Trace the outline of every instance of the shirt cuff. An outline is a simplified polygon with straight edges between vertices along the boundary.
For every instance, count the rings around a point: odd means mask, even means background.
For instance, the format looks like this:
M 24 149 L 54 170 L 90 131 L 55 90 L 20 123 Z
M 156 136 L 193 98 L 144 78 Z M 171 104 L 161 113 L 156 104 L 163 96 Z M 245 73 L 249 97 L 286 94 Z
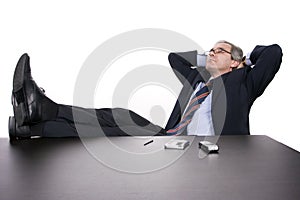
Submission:
M 205 67 L 206 65 L 206 60 L 207 56 L 203 54 L 197 54 L 197 66 L 200 67 Z
M 245 61 L 245 63 L 247 66 L 251 66 L 252 64 L 251 60 L 250 59 L 251 52 L 247 53 Z

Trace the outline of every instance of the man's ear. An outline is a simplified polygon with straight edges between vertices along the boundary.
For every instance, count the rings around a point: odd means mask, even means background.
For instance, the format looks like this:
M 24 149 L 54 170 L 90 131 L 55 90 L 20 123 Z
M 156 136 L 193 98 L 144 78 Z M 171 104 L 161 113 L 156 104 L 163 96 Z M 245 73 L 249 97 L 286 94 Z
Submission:
M 240 64 L 240 62 L 238 61 L 232 60 L 232 62 L 230 66 L 230 68 L 234 69 L 238 67 Z

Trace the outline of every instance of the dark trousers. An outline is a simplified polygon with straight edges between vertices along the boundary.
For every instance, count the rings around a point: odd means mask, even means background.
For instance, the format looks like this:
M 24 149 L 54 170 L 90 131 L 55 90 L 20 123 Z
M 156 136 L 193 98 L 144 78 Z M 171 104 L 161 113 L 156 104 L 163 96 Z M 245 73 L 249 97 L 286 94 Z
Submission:
M 165 131 L 162 127 L 152 124 L 151 122 L 132 111 L 126 109 L 118 108 L 89 109 L 72 106 L 57 104 L 57 115 L 53 118 L 37 123 L 31 126 L 32 135 L 47 137 L 79 137 L 114 136 L 142 136 L 165 135 Z

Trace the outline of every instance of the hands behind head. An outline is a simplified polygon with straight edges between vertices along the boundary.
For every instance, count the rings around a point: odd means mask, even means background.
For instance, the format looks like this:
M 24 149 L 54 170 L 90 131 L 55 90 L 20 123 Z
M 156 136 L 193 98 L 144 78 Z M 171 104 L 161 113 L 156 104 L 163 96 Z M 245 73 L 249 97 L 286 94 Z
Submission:
M 234 70 L 245 67 L 246 65 L 246 59 L 245 55 L 242 59 L 242 61 L 235 67 L 231 67 L 232 70 Z M 238 62 L 237 60 L 236 62 Z
M 246 57 L 245 55 L 242 59 L 242 60 L 238 66 L 237 69 L 242 68 L 246 66 Z

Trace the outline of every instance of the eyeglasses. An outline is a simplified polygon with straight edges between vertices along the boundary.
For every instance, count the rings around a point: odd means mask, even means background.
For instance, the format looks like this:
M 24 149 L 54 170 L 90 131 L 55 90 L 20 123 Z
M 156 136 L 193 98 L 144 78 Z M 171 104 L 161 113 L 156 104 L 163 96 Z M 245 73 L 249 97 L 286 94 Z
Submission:
M 213 48 L 209 51 L 207 51 L 206 50 L 205 55 L 209 55 L 212 51 L 214 54 L 226 53 L 230 54 L 232 53 L 222 48 L 218 48 L 214 49 Z

